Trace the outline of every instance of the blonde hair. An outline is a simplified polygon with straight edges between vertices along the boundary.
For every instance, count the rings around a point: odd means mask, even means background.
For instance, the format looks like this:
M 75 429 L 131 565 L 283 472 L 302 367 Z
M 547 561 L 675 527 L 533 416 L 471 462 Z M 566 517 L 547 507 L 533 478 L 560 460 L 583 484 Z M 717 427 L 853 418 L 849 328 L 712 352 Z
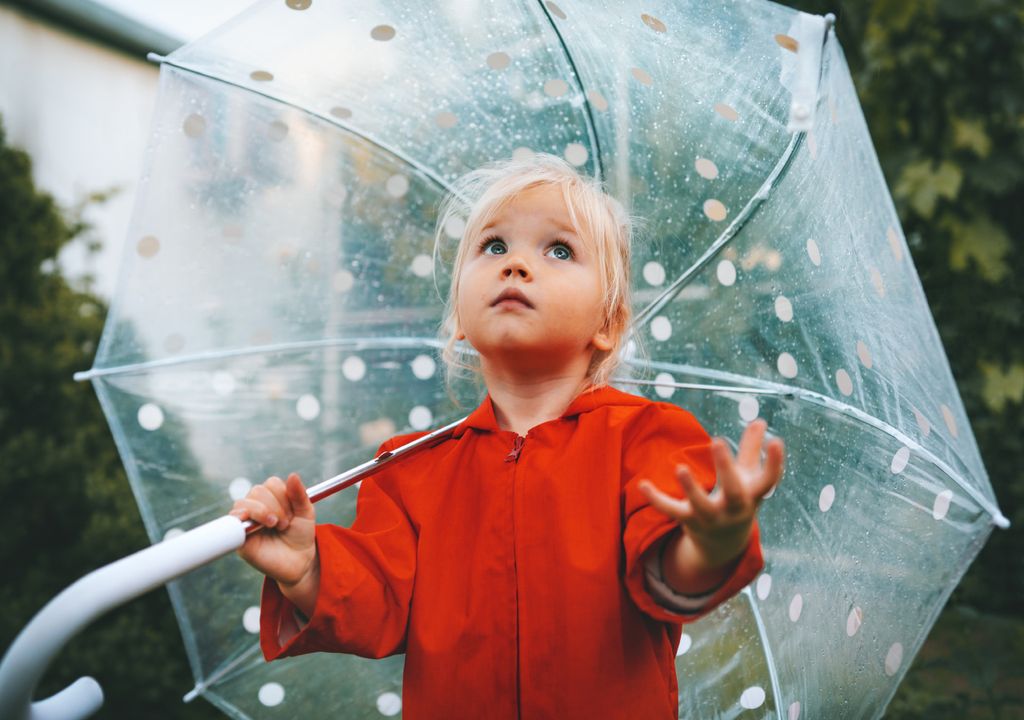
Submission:
M 460 273 L 472 244 L 470 240 L 521 192 L 538 186 L 551 185 L 561 188 L 572 226 L 579 237 L 590 237 L 596 248 L 604 305 L 604 329 L 613 345 L 607 351 L 595 350 L 587 374 L 590 387 L 607 384 L 620 362 L 623 340 L 632 318 L 630 299 L 630 252 L 636 219 L 629 216 L 619 202 L 605 192 L 600 181 L 581 175 L 561 157 L 538 152 L 525 159 L 512 159 L 492 162 L 460 177 L 440 206 L 434 245 L 435 267 L 439 266 L 440 249 L 446 238 L 458 237 L 459 241 L 452 267 L 451 283 L 439 336 L 444 344 L 442 353 L 449 390 L 457 377 L 480 377 L 478 357 L 455 338 L 458 327 L 457 306 Z

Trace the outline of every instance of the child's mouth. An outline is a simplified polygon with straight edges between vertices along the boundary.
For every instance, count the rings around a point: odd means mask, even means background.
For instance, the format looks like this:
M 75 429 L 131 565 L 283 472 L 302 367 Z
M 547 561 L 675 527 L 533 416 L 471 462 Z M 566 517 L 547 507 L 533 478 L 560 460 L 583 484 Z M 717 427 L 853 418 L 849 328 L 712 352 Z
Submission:
M 492 307 L 510 307 L 519 306 L 532 309 L 532 305 L 523 293 L 519 290 L 515 288 L 509 288 L 502 292 L 495 300 L 492 304 Z

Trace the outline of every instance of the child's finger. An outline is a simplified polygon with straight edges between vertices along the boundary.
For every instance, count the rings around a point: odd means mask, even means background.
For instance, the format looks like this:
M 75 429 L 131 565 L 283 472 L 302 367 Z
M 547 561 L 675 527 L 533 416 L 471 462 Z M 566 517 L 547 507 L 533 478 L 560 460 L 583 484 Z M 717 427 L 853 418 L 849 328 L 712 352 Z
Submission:
M 714 514 L 715 510 L 714 504 L 706 491 L 699 485 L 685 465 L 677 465 L 676 470 L 676 476 L 685 493 L 687 499 L 691 504 L 695 512 L 701 515 L 706 516 Z
M 266 527 L 273 527 L 277 525 L 278 521 L 278 516 L 269 509 L 266 504 L 257 499 L 247 496 L 247 497 L 237 501 L 231 513 L 243 520 L 249 519 Z
M 286 483 L 286 494 L 292 511 L 295 517 L 306 519 L 315 519 L 315 511 L 300 476 L 294 472 L 288 475 Z
M 264 517 L 266 521 L 262 520 L 253 513 L 252 518 L 267 527 L 278 527 L 280 521 L 286 517 L 287 512 L 273 491 L 265 484 L 254 486 L 246 499 L 252 500 L 261 505 L 265 508 Z M 287 526 L 287 520 L 285 520 L 286 526 L 277 528 L 283 530 Z
M 784 468 L 784 442 L 780 439 L 774 439 L 766 446 L 766 459 L 764 471 L 759 481 L 759 486 L 755 488 L 758 500 L 769 492 L 781 479 Z
M 761 447 L 767 428 L 767 422 L 761 418 L 756 418 L 747 425 L 741 437 L 737 455 L 737 462 L 744 467 L 757 467 L 761 459 Z
M 655 509 L 678 522 L 687 521 L 693 517 L 693 507 L 689 501 L 673 498 L 661 491 L 649 481 L 644 480 L 640 482 L 638 486 Z
M 712 454 L 716 469 L 716 477 L 723 496 L 725 506 L 730 509 L 735 509 L 743 505 L 746 491 L 741 480 L 736 472 L 735 464 L 732 458 L 730 449 L 722 438 L 715 438 L 712 442 Z

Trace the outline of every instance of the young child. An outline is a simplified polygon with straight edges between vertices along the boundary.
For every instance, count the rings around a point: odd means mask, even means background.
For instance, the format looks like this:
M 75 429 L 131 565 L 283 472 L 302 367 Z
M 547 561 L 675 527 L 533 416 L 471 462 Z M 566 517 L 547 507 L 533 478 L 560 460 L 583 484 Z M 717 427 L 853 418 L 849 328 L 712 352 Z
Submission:
M 261 646 L 267 659 L 318 651 L 347 652 L 371 658 L 404 652 L 403 709 L 406 718 L 642 718 L 676 718 L 678 709 L 674 660 L 683 624 L 697 619 L 750 583 L 763 566 L 755 515 L 760 500 L 782 476 L 781 440 L 769 441 L 762 466 L 763 420 L 752 422 L 743 434 L 736 461 L 723 440 L 712 440 L 692 415 L 674 405 L 652 401 L 608 387 L 629 322 L 629 221 L 602 188 L 553 155 L 538 155 L 528 160 L 491 164 L 464 177 L 457 189 L 472 202 L 454 265 L 445 329 L 449 340 L 444 356 L 450 368 L 471 367 L 482 376 L 488 395 L 446 442 L 407 458 L 394 461 L 361 483 L 353 527 L 318 525 L 299 476 L 269 479 L 236 504 L 231 513 L 269 528 L 250 536 L 240 555 L 268 576 L 261 601 Z M 461 339 L 477 350 L 479 366 L 472 366 L 456 350 Z M 411 433 L 386 441 L 379 450 L 391 450 L 425 433 Z M 444 206 L 438 228 L 460 211 L 454 195 Z

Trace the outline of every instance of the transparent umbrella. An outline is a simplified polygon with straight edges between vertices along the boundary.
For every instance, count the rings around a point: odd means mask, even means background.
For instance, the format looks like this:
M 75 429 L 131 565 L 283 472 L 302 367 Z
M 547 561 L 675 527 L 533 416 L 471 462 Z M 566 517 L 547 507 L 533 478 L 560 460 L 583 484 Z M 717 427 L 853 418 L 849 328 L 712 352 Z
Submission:
M 620 387 L 687 407 L 715 434 L 736 438 L 747 421 L 762 415 L 789 446 L 787 479 L 761 509 L 766 569 L 751 587 L 685 631 L 677 660 L 683 717 L 730 718 L 754 708 L 761 717 L 879 717 L 942 606 L 994 526 L 1004 525 L 879 168 L 842 53 L 826 20 L 759 0 L 538 3 L 267 0 L 162 61 L 158 107 L 120 283 L 90 378 L 110 421 L 151 539 L 159 540 L 216 517 L 265 476 L 298 470 L 309 483 L 363 461 L 391 434 L 448 424 L 477 404 L 475 388 L 445 391 L 436 330 L 449 280 L 446 260 L 463 228 L 456 222 L 443 229 L 440 255 L 432 252 L 437 207 L 453 178 L 488 161 L 535 151 L 554 152 L 593 176 L 647 225 L 634 253 L 635 340 Z M 257 647 L 259 575 L 232 554 L 170 585 L 196 684 L 195 691 L 235 717 L 380 717 L 400 714 L 402 660 L 319 655 L 265 664 Z M 320 520 L 350 524 L 357 490 L 352 487 L 317 508 Z

